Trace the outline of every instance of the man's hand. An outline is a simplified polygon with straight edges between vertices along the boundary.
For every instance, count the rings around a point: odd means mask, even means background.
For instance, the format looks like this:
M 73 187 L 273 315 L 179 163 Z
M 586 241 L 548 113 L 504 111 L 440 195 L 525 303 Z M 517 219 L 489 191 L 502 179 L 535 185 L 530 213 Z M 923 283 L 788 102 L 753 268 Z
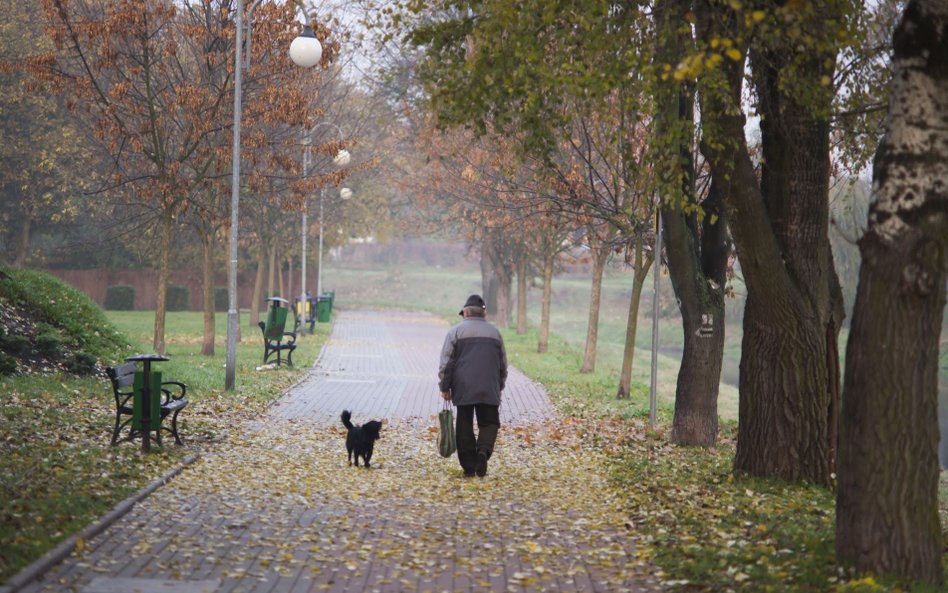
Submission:
M 441 392 L 441 395 L 444 400 L 450 401 L 451 399 L 451 395 L 450 391 L 445 391 Z

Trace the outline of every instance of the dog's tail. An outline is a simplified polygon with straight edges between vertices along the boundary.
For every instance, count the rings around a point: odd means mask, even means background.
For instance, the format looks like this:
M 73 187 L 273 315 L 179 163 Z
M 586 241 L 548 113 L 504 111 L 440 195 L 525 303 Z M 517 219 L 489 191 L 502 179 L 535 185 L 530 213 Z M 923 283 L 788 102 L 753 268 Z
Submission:
M 351 420 L 351 412 L 347 410 L 344 410 L 341 415 L 341 420 L 344 426 L 348 429 L 352 429 L 353 427 Z

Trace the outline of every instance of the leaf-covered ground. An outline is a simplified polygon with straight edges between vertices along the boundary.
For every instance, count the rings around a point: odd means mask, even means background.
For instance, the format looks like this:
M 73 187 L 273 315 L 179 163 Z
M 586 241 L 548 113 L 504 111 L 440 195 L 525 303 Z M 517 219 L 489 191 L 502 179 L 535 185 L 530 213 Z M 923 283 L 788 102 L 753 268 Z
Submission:
M 191 579 L 222 578 L 224 590 L 242 591 L 286 587 L 293 591 L 636 591 L 657 590 L 644 575 L 650 572 L 621 511 L 621 500 L 609 483 L 606 460 L 599 452 L 583 445 L 581 424 L 569 421 L 550 422 L 541 432 L 529 425 L 504 427 L 487 478 L 462 478 L 455 458 L 443 459 L 437 455 L 433 420 L 388 423 L 377 446 L 372 470 L 347 466 L 342 428 L 269 420 L 250 432 L 232 439 L 136 508 L 121 528 L 96 541 L 83 543 L 77 571 L 65 565 L 49 576 L 48 590 L 70 586 L 77 575 L 86 580 L 100 571 L 138 576 Z M 176 523 L 152 521 L 172 501 L 183 512 Z
M 674 589 L 690 593 L 720 592 L 879 593 L 945 591 L 937 586 L 897 582 L 868 575 L 857 575 L 837 564 L 834 549 L 835 525 L 835 493 L 818 486 L 736 475 L 733 471 L 734 439 L 727 431 L 714 451 L 670 445 L 666 434 L 631 432 L 619 426 L 610 431 L 621 445 L 613 458 L 613 479 L 623 493 L 629 518 L 653 551 L 652 561 L 661 568 L 657 576 Z M 948 544 L 948 499 L 942 498 L 941 507 L 943 535 Z

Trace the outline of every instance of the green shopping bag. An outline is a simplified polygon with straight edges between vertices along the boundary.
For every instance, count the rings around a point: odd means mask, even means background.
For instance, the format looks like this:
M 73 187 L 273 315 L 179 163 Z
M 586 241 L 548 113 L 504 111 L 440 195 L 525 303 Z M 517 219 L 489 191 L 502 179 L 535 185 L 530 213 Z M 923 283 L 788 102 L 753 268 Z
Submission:
M 447 458 L 454 454 L 457 448 L 456 442 L 455 429 L 452 406 L 448 400 L 444 400 L 444 407 L 439 413 L 439 425 L 438 446 L 439 454 L 443 457 Z

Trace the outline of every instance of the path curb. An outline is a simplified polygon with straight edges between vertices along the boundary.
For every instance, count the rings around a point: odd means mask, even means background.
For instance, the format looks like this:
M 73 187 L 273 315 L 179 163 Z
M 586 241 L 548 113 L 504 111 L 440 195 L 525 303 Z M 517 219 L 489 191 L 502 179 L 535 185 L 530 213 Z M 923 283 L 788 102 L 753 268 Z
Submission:
M 78 540 L 88 540 L 98 535 L 130 511 L 134 505 L 151 494 L 200 458 L 200 454 L 194 453 L 185 458 L 179 465 L 154 480 L 137 492 L 120 502 L 107 513 L 79 532 L 69 537 L 44 555 L 21 570 L 8 580 L 4 586 L 0 586 L 0 593 L 15 593 L 42 575 L 54 565 L 68 557 L 73 551 Z

